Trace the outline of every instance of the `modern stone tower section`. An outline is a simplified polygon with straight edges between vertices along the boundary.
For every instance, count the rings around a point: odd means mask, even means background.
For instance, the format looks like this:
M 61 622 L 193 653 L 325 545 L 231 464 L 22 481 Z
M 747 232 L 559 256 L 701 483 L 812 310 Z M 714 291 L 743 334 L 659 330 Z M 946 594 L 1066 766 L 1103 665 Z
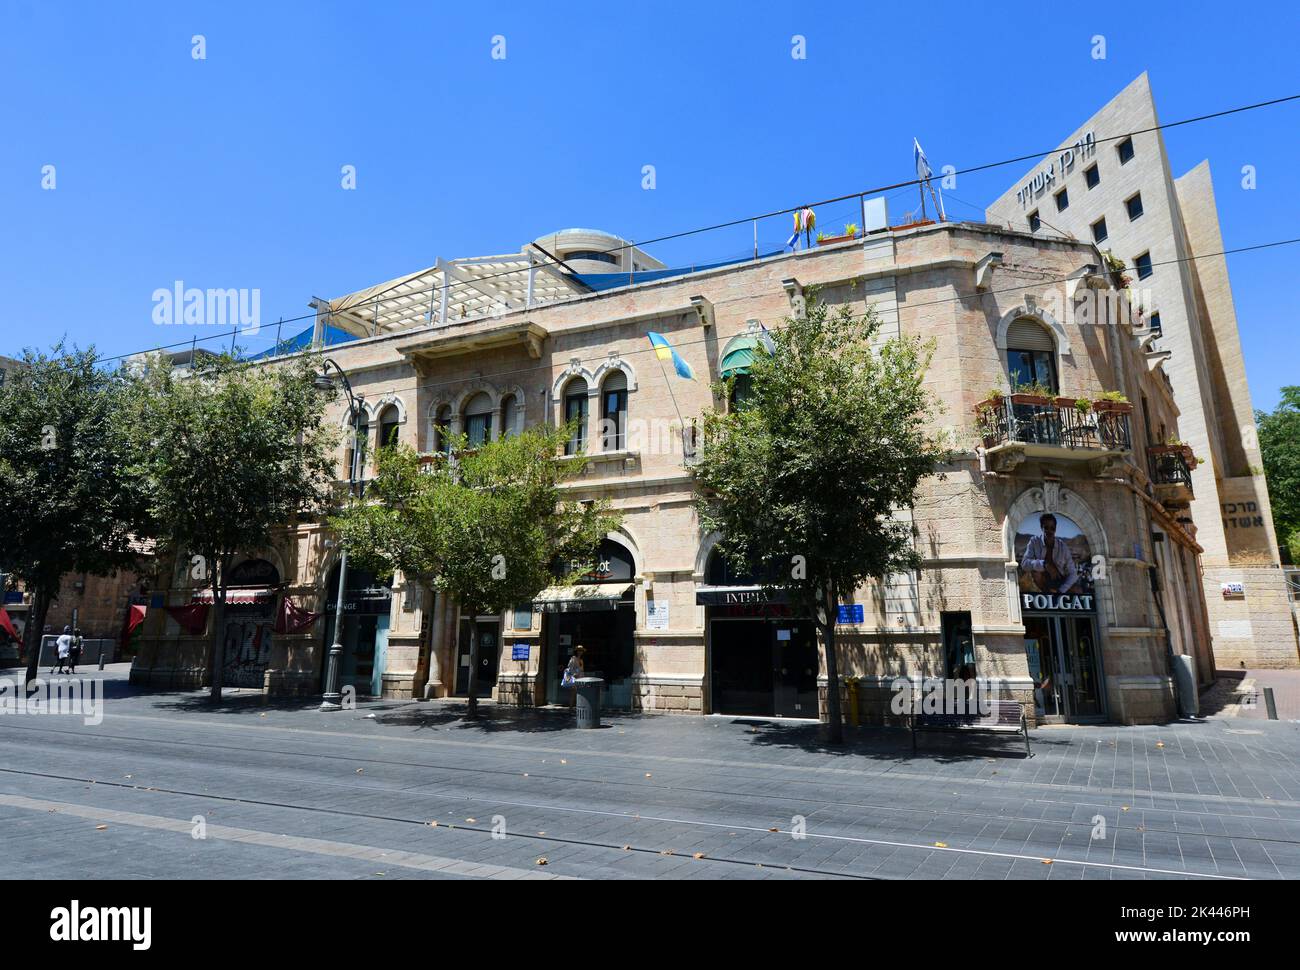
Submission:
M 1214 655 L 1220 669 L 1300 666 L 1300 652 L 1271 516 L 1208 161 L 1175 180 L 1160 131 L 1148 131 L 1159 123 L 1148 77 L 1142 73 L 987 209 L 988 221 L 1047 236 L 1062 235 L 1090 242 L 1124 262 L 1130 282 L 1132 303 L 1141 307 L 1146 321 L 1157 323 L 1149 347 L 1169 356 L 1165 366 L 1179 411 L 1178 431 L 1199 460 L 1190 477 L 1194 494 L 1187 510 L 1203 550 L 1203 575 Z

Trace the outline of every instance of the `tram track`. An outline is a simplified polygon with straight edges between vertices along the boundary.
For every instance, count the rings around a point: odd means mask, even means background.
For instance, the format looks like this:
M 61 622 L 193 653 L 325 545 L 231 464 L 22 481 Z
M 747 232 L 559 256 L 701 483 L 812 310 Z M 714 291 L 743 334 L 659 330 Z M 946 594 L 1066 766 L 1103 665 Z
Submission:
M 805 797 L 767 792 L 764 798 L 806 805 L 811 801 L 820 805 L 848 809 L 939 817 L 944 816 L 1091 828 L 1093 822 L 969 810 L 955 811 L 932 808 L 914 808 L 876 802 L 822 797 Z M 306 755 L 299 751 L 261 747 L 253 753 L 294 757 L 310 757 L 317 760 L 467 774 L 516 779 L 522 774 L 517 768 L 490 768 L 471 765 L 388 759 L 378 757 L 322 753 Z M 580 780 L 596 785 L 617 787 L 632 791 L 669 792 L 733 798 L 755 798 L 753 793 L 729 789 L 588 777 Z M 1137 824 L 1125 828 L 1116 823 L 1117 828 L 1132 832 L 1208 838 L 1235 839 L 1293 845 L 1300 841 L 1265 837 L 1199 832 Z M 97 740 L 128 741 L 142 744 L 200 747 L 247 755 L 250 749 L 239 745 L 140 737 L 128 735 L 91 735 Z M 1248 822 L 1275 821 L 1261 816 L 1176 809 L 1151 809 L 1139 807 L 1135 810 L 1139 815 L 1148 811 L 1193 817 L 1224 818 Z M 416 797 L 444 798 L 453 797 L 435 792 L 417 792 L 408 787 L 388 789 L 377 786 L 345 784 L 313 780 L 313 784 L 354 791 L 377 792 L 389 790 Z M 557 773 L 529 770 L 528 776 L 541 780 L 573 782 L 574 772 Z M 72 736 L 84 741 L 88 736 L 80 732 L 43 730 L 36 733 Z M 1127 812 L 1130 806 L 1103 805 L 1099 799 L 1096 807 L 1100 811 Z M 227 767 L 222 769 L 252 776 L 267 769 Z M 849 788 L 848 783 L 819 781 L 824 787 Z M 1177 798 L 1215 798 L 1224 797 L 1176 794 Z M 1134 792 L 1132 801 L 1155 794 Z M 455 797 L 489 799 L 497 796 L 467 795 Z M 535 807 L 565 810 L 563 806 L 539 805 Z M 944 784 L 965 784 L 960 780 L 947 779 Z M 1061 804 L 1060 800 L 1042 799 L 1046 804 Z M 1071 804 L 1088 804 L 1074 800 Z
M 617 811 L 606 811 L 504 797 L 495 794 L 420 792 L 409 789 L 315 780 L 314 786 L 370 795 L 388 792 L 415 799 L 485 802 L 499 808 L 517 808 L 575 816 L 666 822 L 705 829 L 739 831 L 789 838 L 789 831 L 731 822 Z M 120 782 L 115 780 L 0 767 L 0 773 L 41 778 L 68 783 L 90 784 L 312 813 L 319 813 L 426 826 L 429 819 L 347 810 L 286 801 Z M 1037 826 L 1056 826 L 1068 830 L 1088 823 L 1031 816 L 904 808 L 869 803 L 814 799 L 820 807 L 919 815 L 934 820 L 949 817 L 1005 823 L 1020 822 Z M 997 858 L 1042 861 L 1042 856 L 887 839 L 805 832 L 805 837 L 928 852 L 946 851 Z M 489 769 L 341 755 L 315 755 L 320 758 L 365 765 L 370 764 L 519 778 L 518 770 Z M 1123 827 L 1121 831 L 1219 840 L 1284 845 L 1297 844 L 1291 840 L 1242 835 L 1218 835 L 1133 825 Z M 1124 871 L 1163 873 L 1214 879 L 1238 878 L 1217 873 L 1062 858 L 1054 862 Z M 625 789 L 752 798 L 752 793 L 720 790 L 583 779 L 593 784 L 613 784 Z M 622 849 L 622 845 L 591 840 L 535 835 L 522 832 L 511 835 L 561 844 Z M 197 742 L 104 735 L 100 737 L 175 747 L 193 746 Z M 234 769 L 251 780 L 266 773 L 266 767 Z M 839 876 L 856 874 L 792 866 L 796 871 Z M 202 746 L 248 754 L 247 748 L 200 742 Z M 457 823 L 446 827 L 490 834 L 490 829 Z M 752 860 L 709 857 L 742 865 L 772 865 Z M 665 850 L 648 846 L 635 846 L 635 850 L 662 854 Z M 280 753 L 303 758 L 303 753 L 260 749 L 266 753 Z M 539 776 L 540 778 L 573 781 L 572 775 Z M 84 741 L 87 736 L 80 732 L 48 732 L 75 736 Z M 766 795 L 788 801 L 792 796 Z

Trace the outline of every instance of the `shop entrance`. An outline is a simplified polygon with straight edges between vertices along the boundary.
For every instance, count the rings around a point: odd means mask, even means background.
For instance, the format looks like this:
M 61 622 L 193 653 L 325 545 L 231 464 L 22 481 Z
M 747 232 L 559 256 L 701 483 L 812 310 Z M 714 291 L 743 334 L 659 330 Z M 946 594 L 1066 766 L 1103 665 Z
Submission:
M 1101 720 L 1105 715 L 1104 694 L 1102 690 L 1095 620 L 1091 617 L 1049 614 L 1024 614 L 1025 646 L 1030 674 L 1035 684 L 1034 694 L 1036 711 L 1039 717 L 1067 720 Z
M 388 578 L 378 579 L 366 571 L 349 567 L 343 603 L 344 611 L 340 640 L 343 650 L 339 671 L 339 689 L 351 686 L 358 696 L 380 696 L 382 692 L 382 675 L 385 668 L 392 596 Z M 331 570 L 327 581 L 326 620 L 324 627 L 322 685 L 328 670 L 328 653 L 334 642 L 336 600 L 335 595 L 338 585 L 338 565 Z
M 471 654 L 472 638 L 478 638 L 478 667 L 476 693 L 480 697 L 490 696 L 496 685 L 500 648 L 500 619 L 495 617 L 480 617 L 473 622 L 467 618 L 461 619 L 457 652 L 458 658 L 455 687 L 455 695 L 467 697 Z
M 709 621 L 710 672 L 712 691 L 712 712 L 717 714 L 811 718 L 818 718 L 817 678 L 819 663 L 814 623 L 782 616 L 761 618 L 711 615 Z M 726 613 L 726 607 L 710 607 L 710 613 Z
M 630 708 L 634 654 L 635 608 L 631 596 L 608 602 L 609 609 L 546 613 L 544 636 L 547 647 L 546 680 L 547 700 L 552 703 L 568 704 L 572 697 L 572 689 L 560 686 L 563 673 L 579 644 L 585 648 L 584 675 L 604 679 L 602 705 L 611 708 Z

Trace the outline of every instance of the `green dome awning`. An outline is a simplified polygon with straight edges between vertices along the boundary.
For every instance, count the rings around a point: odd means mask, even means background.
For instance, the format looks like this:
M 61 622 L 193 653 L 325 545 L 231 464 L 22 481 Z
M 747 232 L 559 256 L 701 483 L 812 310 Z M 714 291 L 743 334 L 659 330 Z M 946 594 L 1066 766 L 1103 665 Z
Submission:
M 761 346 L 759 338 L 746 336 L 733 341 L 730 349 L 722 359 L 720 371 L 723 379 L 748 373 L 755 354 Z

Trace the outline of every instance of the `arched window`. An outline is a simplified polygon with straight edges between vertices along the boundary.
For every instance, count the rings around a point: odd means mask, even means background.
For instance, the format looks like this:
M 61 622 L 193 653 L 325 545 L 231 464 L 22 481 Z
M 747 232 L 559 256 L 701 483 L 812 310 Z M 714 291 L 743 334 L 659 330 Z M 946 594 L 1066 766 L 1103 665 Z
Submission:
M 432 444 L 433 452 L 447 454 L 450 450 L 451 409 L 448 405 L 443 405 L 437 410 L 434 422 L 434 439 Z
M 396 406 L 389 404 L 380 415 L 379 426 L 378 448 L 386 448 L 395 446 L 398 442 L 400 424 L 398 410 Z
M 522 429 L 518 426 L 519 420 L 516 396 L 508 393 L 502 400 L 500 410 L 500 421 L 501 433 L 503 437 L 519 434 Z
M 628 393 L 626 374 L 621 370 L 615 370 L 606 377 L 602 389 L 602 449 L 607 452 L 621 450 L 627 446 L 627 431 Z
M 585 450 L 587 432 L 588 406 L 587 383 L 582 377 L 575 377 L 565 388 L 563 413 L 565 422 L 576 422 L 565 447 L 565 455 L 576 454 Z
M 1058 377 L 1055 358 L 1055 345 L 1051 333 L 1036 321 L 1029 319 L 1018 319 L 1011 324 L 1006 335 L 1006 354 L 1009 380 L 1013 390 L 1019 386 L 1039 384 L 1055 393 L 1059 391 Z
M 493 409 L 490 397 L 485 393 L 480 392 L 469 401 L 465 409 L 465 433 L 467 437 L 467 447 L 474 448 L 490 442 Z
M 365 409 L 359 409 L 350 416 L 346 469 L 350 482 L 363 480 L 369 439 L 369 417 Z

